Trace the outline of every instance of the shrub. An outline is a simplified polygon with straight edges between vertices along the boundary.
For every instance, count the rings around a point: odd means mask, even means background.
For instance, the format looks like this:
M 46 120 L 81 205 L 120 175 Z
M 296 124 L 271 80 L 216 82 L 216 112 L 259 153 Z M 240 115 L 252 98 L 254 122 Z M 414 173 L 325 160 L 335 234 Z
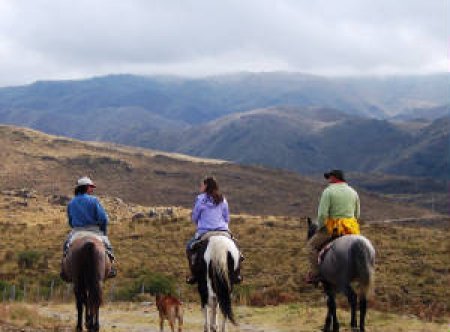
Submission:
M 144 292 L 152 294 L 160 293 L 165 294 L 175 294 L 175 280 L 172 278 L 162 274 L 149 272 L 145 272 L 132 283 L 124 287 L 120 288 L 116 297 L 117 300 L 127 301 L 136 300 L 141 293 Z
M 29 250 L 31 251 L 23 251 L 19 253 L 17 259 L 18 267 L 21 269 L 30 269 L 34 267 L 38 261 L 41 256 L 40 252 Z

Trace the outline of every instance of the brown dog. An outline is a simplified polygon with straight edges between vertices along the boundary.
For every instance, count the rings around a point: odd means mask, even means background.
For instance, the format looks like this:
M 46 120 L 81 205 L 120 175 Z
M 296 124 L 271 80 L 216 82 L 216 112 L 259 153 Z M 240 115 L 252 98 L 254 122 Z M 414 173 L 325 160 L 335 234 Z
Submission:
M 172 332 L 176 331 L 175 330 L 175 323 L 178 318 L 178 332 L 182 332 L 183 322 L 183 312 L 182 303 L 175 297 L 168 295 L 164 295 L 156 294 L 156 305 L 159 313 L 160 319 L 160 331 L 163 332 L 164 319 L 167 319 L 169 323 Z

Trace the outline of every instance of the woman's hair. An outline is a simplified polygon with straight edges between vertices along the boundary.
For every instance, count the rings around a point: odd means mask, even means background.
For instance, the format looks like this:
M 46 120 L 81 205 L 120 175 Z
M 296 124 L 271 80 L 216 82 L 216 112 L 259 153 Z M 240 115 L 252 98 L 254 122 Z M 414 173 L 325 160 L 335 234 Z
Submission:
M 75 196 L 85 194 L 87 191 L 89 186 L 87 185 L 81 185 L 76 187 L 74 192 Z
M 221 203 L 224 199 L 222 194 L 220 193 L 218 184 L 214 177 L 209 176 L 204 178 L 203 182 L 206 187 L 205 190 L 206 194 L 212 198 L 214 203 L 216 205 Z

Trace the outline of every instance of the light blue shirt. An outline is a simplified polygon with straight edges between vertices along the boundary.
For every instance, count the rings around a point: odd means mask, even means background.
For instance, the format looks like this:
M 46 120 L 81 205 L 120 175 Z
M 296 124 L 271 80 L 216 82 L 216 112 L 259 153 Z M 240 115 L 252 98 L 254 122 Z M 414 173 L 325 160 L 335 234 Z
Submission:
M 80 194 L 82 195 L 77 195 L 72 199 L 68 205 L 67 209 L 68 219 L 69 225 L 73 228 L 95 225 L 99 227 L 104 233 L 106 236 L 107 232 L 108 217 L 104 209 L 100 203 L 97 197 L 91 195 L 85 194 Z
M 209 231 L 228 231 L 228 224 L 230 220 L 229 213 L 228 204 L 225 198 L 221 203 L 215 204 L 212 198 L 205 193 L 204 193 L 197 196 L 194 207 L 192 213 L 192 220 L 197 226 L 197 234 L 200 235 L 205 233 Z

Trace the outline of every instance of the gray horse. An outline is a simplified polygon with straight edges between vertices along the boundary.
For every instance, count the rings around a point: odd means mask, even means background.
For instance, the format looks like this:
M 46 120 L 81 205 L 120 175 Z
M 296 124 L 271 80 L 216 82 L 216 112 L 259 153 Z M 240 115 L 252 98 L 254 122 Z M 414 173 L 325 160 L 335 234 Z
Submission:
M 360 322 L 359 327 L 359 331 L 365 331 L 365 318 L 367 307 L 367 297 L 370 292 L 373 285 L 374 277 L 375 251 L 369 240 L 363 236 L 359 235 L 345 235 L 334 240 L 331 244 L 329 251 L 325 254 L 319 267 L 320 277 L 327 299 L 328 310 L 323 331 L 327 332 L 331 331 L 331 325 L 333 332 L 339 331 L 339 324 L 336 313 L 336 303 L 335 299 L 336 293 L 341 292 L 347 296 L 351 309 L 351 325 L 352 331 L 358 331 L 356 315 L 356 308 L 359 295 Z M 318 228 L 308 217 L 308 239 L 312 237 Z M 359 286 L 358 293 L 354 291 L 351 285 L 352 282 L 358 282 Z

